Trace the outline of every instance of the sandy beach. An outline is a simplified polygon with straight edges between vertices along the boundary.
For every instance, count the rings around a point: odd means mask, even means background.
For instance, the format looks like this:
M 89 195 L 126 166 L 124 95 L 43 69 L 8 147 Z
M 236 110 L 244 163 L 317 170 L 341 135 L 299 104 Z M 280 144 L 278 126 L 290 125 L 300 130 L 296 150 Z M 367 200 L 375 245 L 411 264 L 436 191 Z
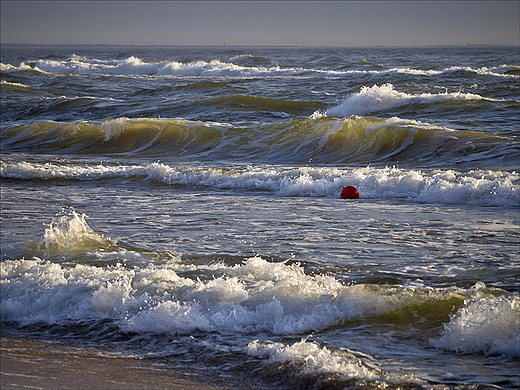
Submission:
M 119 389 L 123 390 L 142 389 L 208 390 L 223 390 L 224 388 L 205 384 L 192 380 L 182 378 L 183 374 L 167 368 L 160 364 L 133 358 L 125 358 L 100 356 L 98 351 L 39 342 L 6 338 L 1 338 L 0 360 L 1 372 L 0 386 L 2 390 L 25 389 L 50 389 L 55 390 L 64 389 L 73 390 L 92 389 Z

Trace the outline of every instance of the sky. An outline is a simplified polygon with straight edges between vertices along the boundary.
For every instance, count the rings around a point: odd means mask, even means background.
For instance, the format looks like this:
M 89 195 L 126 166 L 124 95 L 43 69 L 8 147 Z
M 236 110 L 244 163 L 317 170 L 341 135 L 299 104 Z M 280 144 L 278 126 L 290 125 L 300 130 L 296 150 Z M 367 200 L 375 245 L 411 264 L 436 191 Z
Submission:
M 512 1 L 234 1 L 44 1 L 0 1 L 1 43 L 46 44 L 186 45 L 345 46 L 419 46 L 442 45 L 520 45 L 520 1 Z

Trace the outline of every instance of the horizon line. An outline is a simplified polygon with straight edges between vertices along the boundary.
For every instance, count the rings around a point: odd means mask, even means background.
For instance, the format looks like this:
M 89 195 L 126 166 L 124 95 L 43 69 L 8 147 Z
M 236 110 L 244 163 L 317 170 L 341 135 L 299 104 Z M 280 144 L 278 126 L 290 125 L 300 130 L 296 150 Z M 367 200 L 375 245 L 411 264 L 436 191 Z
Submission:
M 299 48 L 303 47 L 314 48 L 417 48 L 440 47 L 520 47 L 520 44 L 442 44 L 420 45 L 288 45 L 246 44 L 221 45 L 213 44 L 125 44 L 91 43 L 11 43 L 0 43 L 0 47 L 3 46 L 102 46 L 125 47 L 205 47 L 223 47 L 227 48 L 240 47 L 268 47 L 275 48 L 290 47 Z

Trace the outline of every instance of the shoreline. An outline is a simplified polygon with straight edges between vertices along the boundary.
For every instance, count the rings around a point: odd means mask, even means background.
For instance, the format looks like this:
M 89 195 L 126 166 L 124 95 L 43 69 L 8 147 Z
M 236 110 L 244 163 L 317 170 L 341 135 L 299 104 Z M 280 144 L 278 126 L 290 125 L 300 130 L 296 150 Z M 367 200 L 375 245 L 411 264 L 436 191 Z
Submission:
M 5 390 L 23 389 L 82 390 L 98 389 L 125 390 L 160 389 L 183 390 L 225 390 L 226 388 L 214 385 L 210 385 L 193 379 L 185 379 L 182 372 L 171 369 L 163 364 L 136 358 L 103 356 L 95 349 L 72 347 L 38 341 L 1 336 L 0 343 L 0 389 Z

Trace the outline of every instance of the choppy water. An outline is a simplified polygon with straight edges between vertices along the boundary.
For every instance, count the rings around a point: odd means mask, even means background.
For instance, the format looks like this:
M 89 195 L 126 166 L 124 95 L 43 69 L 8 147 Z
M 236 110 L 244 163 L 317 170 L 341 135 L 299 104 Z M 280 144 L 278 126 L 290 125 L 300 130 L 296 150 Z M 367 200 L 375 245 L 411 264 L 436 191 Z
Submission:
M 35 47 L 3 46 L 1 56 L 1 172 L 2 182 L 1 319 L 4 332 L 98 347 L 105 351 L 156 359 L 223 384 L 234 383 L 249 388 L 402 388 L 406 389 L 485 388 L 515 389 L 520 386 L 519 184 L 520 64 L 518 48 L 491 47 L 390 49 L 307 48 Z M 340 199 L 339 193 L 345 185 L 356 185 L 362 196 L 357 200 Z

